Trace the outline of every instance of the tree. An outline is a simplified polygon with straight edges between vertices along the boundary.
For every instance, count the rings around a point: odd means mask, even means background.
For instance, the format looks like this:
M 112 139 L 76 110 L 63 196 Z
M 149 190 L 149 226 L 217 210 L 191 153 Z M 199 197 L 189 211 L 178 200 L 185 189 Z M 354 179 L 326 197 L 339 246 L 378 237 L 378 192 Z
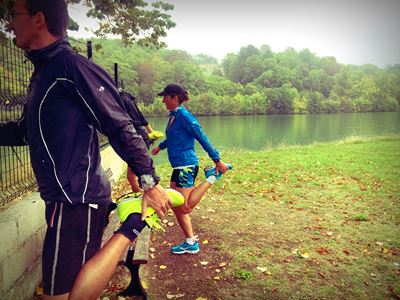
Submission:
M 67 0 L 67 4 L 75 4 L 82 3 L 89 8 L 86 16 L 99 20 L 99 28 L 93 32 L 97 36 L 103 38 L 110 34 L 115 35 L 120 35 L 125 45 L 131 45 L 136 42 L 140 45 L 147 46 L 164 47 L 166 43 L 159 41 L 160 37 L 164 37 L 167 35 L 166 31 L 176 25 L 171 18 L 166 12 L 174 9 L 173 5 L 160 1 L 151 2 L 151 9 L 144 0 Z M 5 30 L 7 25 L 6 16 L 7 9 L 11 8 L 15 0 L 7 0 L 0 3 L 0 29 Z M 69 29 L 73 30 L 77 30 L 77 23 L 71 19 Z
M 274 88 L 266 89 L 267 107 L 267 113 L 272 114 L 290 114 L 294 112 L 294 103 L 295 99 L 299 97 L 299 93 L 294 87 L 289 84 L 285 84 L 278 88 Z

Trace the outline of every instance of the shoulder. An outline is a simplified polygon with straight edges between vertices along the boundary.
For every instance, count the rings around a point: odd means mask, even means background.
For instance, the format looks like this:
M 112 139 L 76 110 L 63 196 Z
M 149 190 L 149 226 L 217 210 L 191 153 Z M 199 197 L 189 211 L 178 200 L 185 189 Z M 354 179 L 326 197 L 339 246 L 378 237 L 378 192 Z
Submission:
M 190 125 L 188 126 L 199 125 L 199 123 L 196 117 L 189 111 L 184 107 L 183 107 L 180 112 L 180 118 L 182 119 L 183 123 Z
M 95 63 L 87 58 L 71 50 L 69 51 L 65 51 L 63 57 L 64 60 L 68 67 L 72 69 L 79 70 L 89 69 L 93 70 L 97 72 L 105 72 L 105 70 Z

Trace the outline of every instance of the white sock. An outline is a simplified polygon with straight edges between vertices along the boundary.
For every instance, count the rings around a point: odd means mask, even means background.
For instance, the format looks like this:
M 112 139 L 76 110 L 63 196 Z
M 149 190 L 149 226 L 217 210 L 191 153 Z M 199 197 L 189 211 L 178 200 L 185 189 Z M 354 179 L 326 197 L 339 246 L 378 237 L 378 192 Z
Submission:
M 210 183 L 211 185 L 215 183 L 217 179 L 216 176 L 213 175 L 208 177 L 207 176 L 206 181 Z
M 187 238 L 186 237 L 185 242 L 190 245 L 194 245 L 195 244 L 195 240 L 194 237 L 190 237 L 192 238 Z

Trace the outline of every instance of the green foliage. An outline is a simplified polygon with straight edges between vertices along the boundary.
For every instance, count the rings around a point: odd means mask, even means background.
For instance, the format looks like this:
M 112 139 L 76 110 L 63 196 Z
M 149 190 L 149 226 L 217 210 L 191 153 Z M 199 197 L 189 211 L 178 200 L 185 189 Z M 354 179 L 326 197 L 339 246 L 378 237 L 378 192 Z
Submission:
M 97 19 L 100 27 L 93 32 L 97 37 L 104 38 L 110 34 L 121 36 L 124 45 L 132 45 L 135 43 L 144 46 L 166 47 L 165 43 L 159 40 L 167 35 L 167 31 L 177 25 L 172 21 L 171 17 L 167 12 L 174 9 L 174 5 L 159 1 L 152 2 L 149 7 L 147 1 L 141 0 L 67 0 L 67 4 L 76 4 L 81 3 L 89 8 L 87 13 L 87 17 Z M 7 25 L 6 18 L 6 13 L 7 9 L 11 8 L 15 0 L 5 0 L 0 3 L 0 29 L 5 32 Z M 69 30 L 79 30 L 79 24 L 70 18 L 69 25 Z
M 366 221 L 368 220 L 368 216 L 367 216 L 364 214 L 358 214 L 353 218 L 357 221 Z
M 237 269 L 235 272 L 235 276 L 237 279 L 246 280 L 250 280 L 252 277 L 252 273 L 248 271 L 241 269 Z
M 95 52 L 95 61 L 99 61 L 107 70 L 112 71 L 114 62 L 119 62 L 120 78 L 124 81 L 126 89 L 137 96 L 140 102 L 144 103 L 147 115 L 164 115 L 166 111 L 156 95 L 167 83 L 176 82 L 181 84 L 189 91 L 191 99 L 188 104 L 192 112 L 198 115 L 236 115 L 259 114 L 292 114 L 376 111 L 395 111 L 399 109 L 400 97 L 400 69 L 397 65 L 382 69 L 372 65 L 358 66 L 339 65 L 333 57 L 319 58 L 307 49 L 298 52 L 290 48 L 281 53 L 274 54 L 266 44 L 258 49 L 251 45 L 240 49 L 239 54 L 228 54 L 219 67 L 215 58 L 203 54 L 192 56 L 183 50 L 176 50 L 144 48 L 136 45 L 125 48 L 120 40 L 95 40 L 94 43 L 101 43 L 101 50 Z
M 99 20 L 99 28 L 93 32 L 99 37 L 105 37 L 110 34 L 122 36 L 122 40 L 125 45 L 131 45 L 136 41 L 139 45 L 148 46 L 153 45 L 157 47 L 166 45 L 158 39 L 165 36 L 168 29 L 173 28 L 175 24 L 166 12 L 174 9 L 173 5 L 159 1 L 153 2 L 150 9 L 144 0 L 127 1 L 109 0 L 89 0 L 84 3 L 90 8 L 86 16 Z M 81 1 L 73 0 L 69 2 L 77 3 Z

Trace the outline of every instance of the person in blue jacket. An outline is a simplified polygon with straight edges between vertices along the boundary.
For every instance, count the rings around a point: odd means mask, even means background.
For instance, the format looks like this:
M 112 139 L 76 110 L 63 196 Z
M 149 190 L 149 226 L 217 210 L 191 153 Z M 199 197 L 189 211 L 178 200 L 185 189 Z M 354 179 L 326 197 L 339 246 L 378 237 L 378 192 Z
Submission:
M 47 226 L 42 255 L 44 299 L 68 299 L 72 286 L 82 266 L 96 254 L 100 247 L 108 207 L 111 202 L 111 188 L 106 174 L 100 165 L 100 148 L 97 130 L 107 136 L 112 147 L 131 168 L 139 178 L 140 186 L 144 191 L 142 201 L 142 214 L 131 214 L 114 235 L 116 240 L 126 241 L 123 247 L 135 238 L 138 233 L 146 224 L 147 205 L 152 206 L 157 214 L 162 218 L 172 203 L 163 188 L 158 184 L 159 180 L 143 139 L 137 133 L 125 109 L 111 77 L 98 65 L 74 52 L 65 37 L 68 20 L 66 0 L 16 0 L 10 14 L 10 28 L 14 32 L 16 46 L 26 51 L 27 58 L 34 64 L 34 71 L 31 77 L 22 117 L 17 121 L 0 124 L 0 146 L 29 145 L 31 163 L 37 182 L 41 197 L 45 202 L 45 214 Z
M 169 160 L 173 170 L 170 182 L 170 187 L 177 190 L 185 196 L 185 204 L 178 208 L 172 208 L 182 229 L 186 239 L 180 244 L 171 248 L 171 252 L 175 254 L 181 254 L 188 253 L 193 254 L 199 252 L 199 244 L 194 234 L 189 214 L 199 202 L 206 191 L 216 180 L 220 179 L 222 174 L 233 167 L 229 164 L 226 164 L 221 160 L 219 152 L 213 147 L 195 116 L 187 110 L 183 104 L 190 99 L 188 93 L 184 88 L 177 84 L 169 84 L 158 95 L 163 97 L 163 102 L 169 112 L 169 118 L 166 129 L 166 139 L 151 151 L 153 155 L 157 155 L 160 150 L 167 149 Z M 200 143 L 203 148 L 216 165 L 213 167 L 205 167 L 205 172 L 206 180 L 197 186 L 195 186 L 195 180 L 197 176 L 199 168 L 199 163 L 197 155 L 194 148 L 196 139 Z

